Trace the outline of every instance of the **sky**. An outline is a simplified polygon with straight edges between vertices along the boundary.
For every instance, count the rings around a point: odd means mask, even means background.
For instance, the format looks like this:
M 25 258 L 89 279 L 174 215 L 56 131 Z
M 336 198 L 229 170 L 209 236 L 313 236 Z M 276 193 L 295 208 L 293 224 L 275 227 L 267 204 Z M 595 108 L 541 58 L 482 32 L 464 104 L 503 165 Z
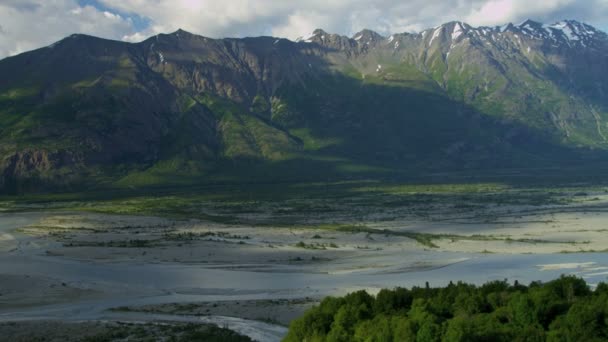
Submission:
M 297 1 L 289 0 L 0 0 L 0 58 L 12 55 L 51 44 L 73 33 L 83 33 L 110 39 L 137 42 L 159 33 L 170 33 L 180 28 L 190 32 L 214 38 L 268 35 L 293 39 L 306 35 L 319 27 L 328 32 L 351 35 L 365 28 L 387 35 L 391 33 L 416 32 L 455 20 L 466 22 L 474 26 L 487 26 L 502 25 L 509 22 L 518 23 L 528 18 L 545 23 L 552 23 L 565 19 L 573 19 L 588 23 L 608 32 L 608 0 L 301 0 Z

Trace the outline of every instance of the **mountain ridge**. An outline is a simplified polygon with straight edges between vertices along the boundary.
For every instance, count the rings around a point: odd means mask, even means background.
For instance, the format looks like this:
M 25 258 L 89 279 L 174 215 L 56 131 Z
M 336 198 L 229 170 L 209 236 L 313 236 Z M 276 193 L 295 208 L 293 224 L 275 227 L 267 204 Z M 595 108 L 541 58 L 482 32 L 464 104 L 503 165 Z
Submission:
M 119 42 L 127 44 L 139 44 L 147 40 L 152 39 L 160 35 L 174 35 L 185 34 L 213 40 L 236 39 L 259 38 L 269 37 L 280 40 L 287 40 L 293 42 L 304 42 L 311 37 L 319 35 L 331 35 L 343 37 L 357 41 L 356 38 L 364 33 L 371 34 L 379 38 L 390 39 L 390 37 L 405 35 L 423 35 L 424 32 L 433 31 L 448 25 L 456 24 L 465 25 L 467 28 L 475 30 L 490 30 L 503 33 L 508 29 L 520 29 L 530 26 L 540 29 L 551 29 L 559 30 L 569 26 L 581 27 L 589 29 L 594 33 L 601 34 L 604 38 L 608 38 L 607 33 L 587 23 L 569 19 L 564 19 L 551 24 L 547 24 L 531 19 L 527 19 L 517 25 L 511 22 L 503 25 L 489 26 L 473 26 L 465 22 L 456 20 L 448 22 L 432 28 L 427 28 L 420 31 L 402 32 L 393 33 L 385 36 L 371 29 L 365 28 L 351 36 L 340 34 L 327 32 L 321 28 L 317 28 L 311 33 L 292 40 L 288 38 L 263 35 L 259 36 L 233 37 L 213 38 L 198 34 L 179 28 L 173 32 L 156 34 L 139 42 L 127 42 L 122 40 L 107 38 L 103 38 L 88 34 L 78 33 L 73 33 L 58 41 L 42 47 L 17 54 L 18 55 L 7 56 L 2 59 L 9 58 L 28 52 L 46 48 L 51 48 L 60 42 L 70 38 L 83 37 L 95 38 L 101 40 Z
M 606 33 L 596 28 L 589 24 L 575 20 L 566 19 L 550 24 L 545 24 L 531 19 L 527 19 L 518 25 L 511 22 L 503 25 L 493 26 L 481 26 L 475 27 L 463 21 L 451 21 L 432 28 L 428 28 L 418 32 L 406 32 L 394 33 L 384 36 L 370 29 L 364 29 L 350 36 L 326 32 L 323 28 L 316 28 L 312 33 L 296 38 L 293 42 L 305 42 L 315 36 L 330 35 L 335 35 L 348 38 L 356 41 L 361 40 L 365 42 L 369 40 L 362 36 L 367 35 L 374 35 L 374 40 L 383 39 L 389 39 L 392 37 L 402 35 L 423 35 L 427 32 L 432 31 L 452 25 L 461 25 L 472 31 L 491 31 L 503 33 L 508 30 L 520 31 L 525 30 L 530 32 L 532 29 L 549 31 L 562 31 L 566 37 L 572 38 L 571 31 L 577 35 L 581 34 L 585 36 L 591 33 L 599 34 L 606 38 Z
M 0 60 L 0 128 L 4 137 L 0 139 L 0 190 L 12 192 L 102 184 L 128 186 L 198 181 L 214 175 L 253 178 L 258 176 L 233 172 L 240 165 L 265 164 L 260 170 L 262 177 L 288 177 L 298 179 L 305 175 L 344 177 L 391 172 L 516 167 L 578 160 L 608 149 L 608 82 L 603 76 L 608 67 L 608 40 L 606 34 L 588 25 L 569 20 L 548 26 L 528 20 L 518 25 L 474 28 L 462 22 L 452 22 L 415 34 L 396 34 L 384 37 L 368 29 L 349 37 L 319 31 L 299 42 L 273 37 L 212 39 L 182 31 L 156 35 L 136 44 L 74 34 L 48 47 Z

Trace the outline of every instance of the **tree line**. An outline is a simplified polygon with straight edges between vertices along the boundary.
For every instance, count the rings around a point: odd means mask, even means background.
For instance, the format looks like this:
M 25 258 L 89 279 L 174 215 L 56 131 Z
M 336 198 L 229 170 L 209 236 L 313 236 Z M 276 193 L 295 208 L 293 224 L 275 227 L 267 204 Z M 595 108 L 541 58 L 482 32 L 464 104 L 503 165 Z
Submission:
M 327 297 L 318 305 L 310 309 L 300 318 L 291 323 L 288 334 L 284 340 L 288 342 L 340 341 L 349 342 L 364 341 L 368 342 L 441 341 L 608 341 L 608 285 L 601 283 L 592 291 L 583 279 L 572 276 L 563 276 L 559 279 L 546 283 L 534 282 L 527 286 L 516 283 L 510 284 L 506 281 L 493 281 L 481 286 L 477 286 L 460 282 L 441 288 L 424 287 L 385 289 L 373 296 L 364 291 L 355 292 L 339 298 Z

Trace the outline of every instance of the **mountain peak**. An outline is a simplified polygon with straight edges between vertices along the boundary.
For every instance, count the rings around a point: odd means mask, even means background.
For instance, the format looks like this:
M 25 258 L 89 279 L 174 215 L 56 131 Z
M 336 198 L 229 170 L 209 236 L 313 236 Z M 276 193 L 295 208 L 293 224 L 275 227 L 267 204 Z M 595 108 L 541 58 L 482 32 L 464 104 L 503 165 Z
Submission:
M 318 28 L 311 33 L 307 35 L 296 38 L 296 42 L 308 42 L 308 43 L 312 42 L 316 40 L 323 40 L 328 33 L 322 29 Z
M 589 43 L 593 41 L 600 32 L 592 26 L 590 25 L 573 20 L 565 20 L 557 22 L 551 25 L 546 25 L 542 27 L 548 30 L 554 35 L 560 36 L 564 38 L 569 42 L 578 42 L 584 45 Z
M 559 32 L 551 32 L 554 30 L 559 31 L 566 30 L 565 35 L 568 40 L 577 40 L 577 34 L 587 39 L 592 38 L 595 34 L 604 33 L 592 26 L 575 20 L 563 20 L 551 25 L 544 24 L 538 21 L 531 19 L 527 19 L 519 24 L 508 23 L 501 26 L 487 26 L 475 27 L 461 21 L 453 21 L 445 23 L 434 28 L 427 29 L 420 32 L 435 32 L 446 31 L 448 35 L 451 33 L 453 39 L 469 33 L 473 31 L 478 32 L 491 32 L 502 33 L 506 32 L 517 33 L 527 33 L 538 38 L 547 38 L 555 40 L 557 38 L 551 34 L 556 33 L 560 36 Z M 359 44 L 369 44 L 388 39 L 392 41 L 391 37 L 394 39 L 395 35 L 389 37 L 385 37 L 375 31 L 368 29 L 363 29 L 355 34 L 349 39 L 354 40 Z M 335 34 L 331 34 L 319 28 L 311 33 L 297 38 L 295 42 L 312 42 L 323 43 L 325 39 L 330 39 L 330 36 L 338 36 Z M 573 32 L 572 36 L 569 31 Z
M 98 37 L 86 34 L 75 33 L 68 36 L 62 39 L 47 46 L 47 48 L 53 48 L 59 45 L 64 44 L 81 44 L 84 42 L 88 43 L 105 42 L 116 42 L 121 43 L 118 41 L 116 41 Z
M 187 31 L 182 29 L 183 28 L 178 28 L 178 29 L 169 35 L 174 36 L 178 38 L 181 36 L 184 37 L 188 36 L 192 36 L 195 35 Z
M 352 39 L 356 40 L 356 41 L 364 43 L 368 43 L 383 40 L 386 38 L 376 32 L 368 29 L 363 29 L 363 30 L 355 34 Z
M 558 22 L 559 23 L 563 23 L 571 25 L 575 25 L 579 26 L 586 25 L 585 23 L 580 22 L 576 20 L 570 19 L 564 19 Z
M 554 27 L 558 27 L 562 28 L 565 27 L 569 27 L 577 31 L 584 30 L 582 31 L 598 32 L 598 30 L 594 27 L 588 24 L 574 20 L 567 20 L 567 19 L 555 23 L 549 26 Z
M 313 35 L 318 36 L 322 35 L 326 35 L 327 33 L 327 32 L 320 28 L 318 28 L 313 31 Z
M 469 27 L 471 26 L 466 23 L 461 21 L 450 21 L 452 22 L 448 22 L 441 26 L 456 26 L 465 27 Z
M 528 28 L 538 29 L 542 28 L 543 24 L 539 22 L 535 21 L 531 19 L 526 19 L 526 20 L 521 23 L 522 24 L 517 25 L 517 27 L 522 28 Z
M 76 34 L 72 34 L 64 39 L 64 40 L 71 39 L 76 39 L 85 40 L 83 39 L 90 40 L 106 40 L 106 39 L 91 35 L 79 33 L 74 33 Z
M 499 27 L 498 26 L 498 31 L 501 32 L 513 31 L 516 27 L 515 25 L 511 23 L 508 23 L 503 25 Z

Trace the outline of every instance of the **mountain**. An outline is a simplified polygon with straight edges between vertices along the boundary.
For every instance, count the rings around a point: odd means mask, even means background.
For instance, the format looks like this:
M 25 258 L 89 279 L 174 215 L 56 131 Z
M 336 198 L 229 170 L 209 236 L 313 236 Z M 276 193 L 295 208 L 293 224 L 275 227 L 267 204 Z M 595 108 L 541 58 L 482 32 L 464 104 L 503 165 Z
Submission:
M 518 25 L 476 28 L 461 22 L 452 22 L 418 33 L 402 33 L 386 37 L 366 29 L 350 38 L 317 30 L 295 42 L 272 37 L 212 39 L 179 30 L 170 34 L 161 34 L 135 44 L 82 35 L 72 35 L 50 46 L 0 60 L 0 190 L 8 193 L 103 186 L 145 186 L 233 180 L 292 180 L 379 174 L 571 165 L 604 158 L 608 136 L 608 35 L 589 25 L 570 20 L 548 25 L 528 20 Z

